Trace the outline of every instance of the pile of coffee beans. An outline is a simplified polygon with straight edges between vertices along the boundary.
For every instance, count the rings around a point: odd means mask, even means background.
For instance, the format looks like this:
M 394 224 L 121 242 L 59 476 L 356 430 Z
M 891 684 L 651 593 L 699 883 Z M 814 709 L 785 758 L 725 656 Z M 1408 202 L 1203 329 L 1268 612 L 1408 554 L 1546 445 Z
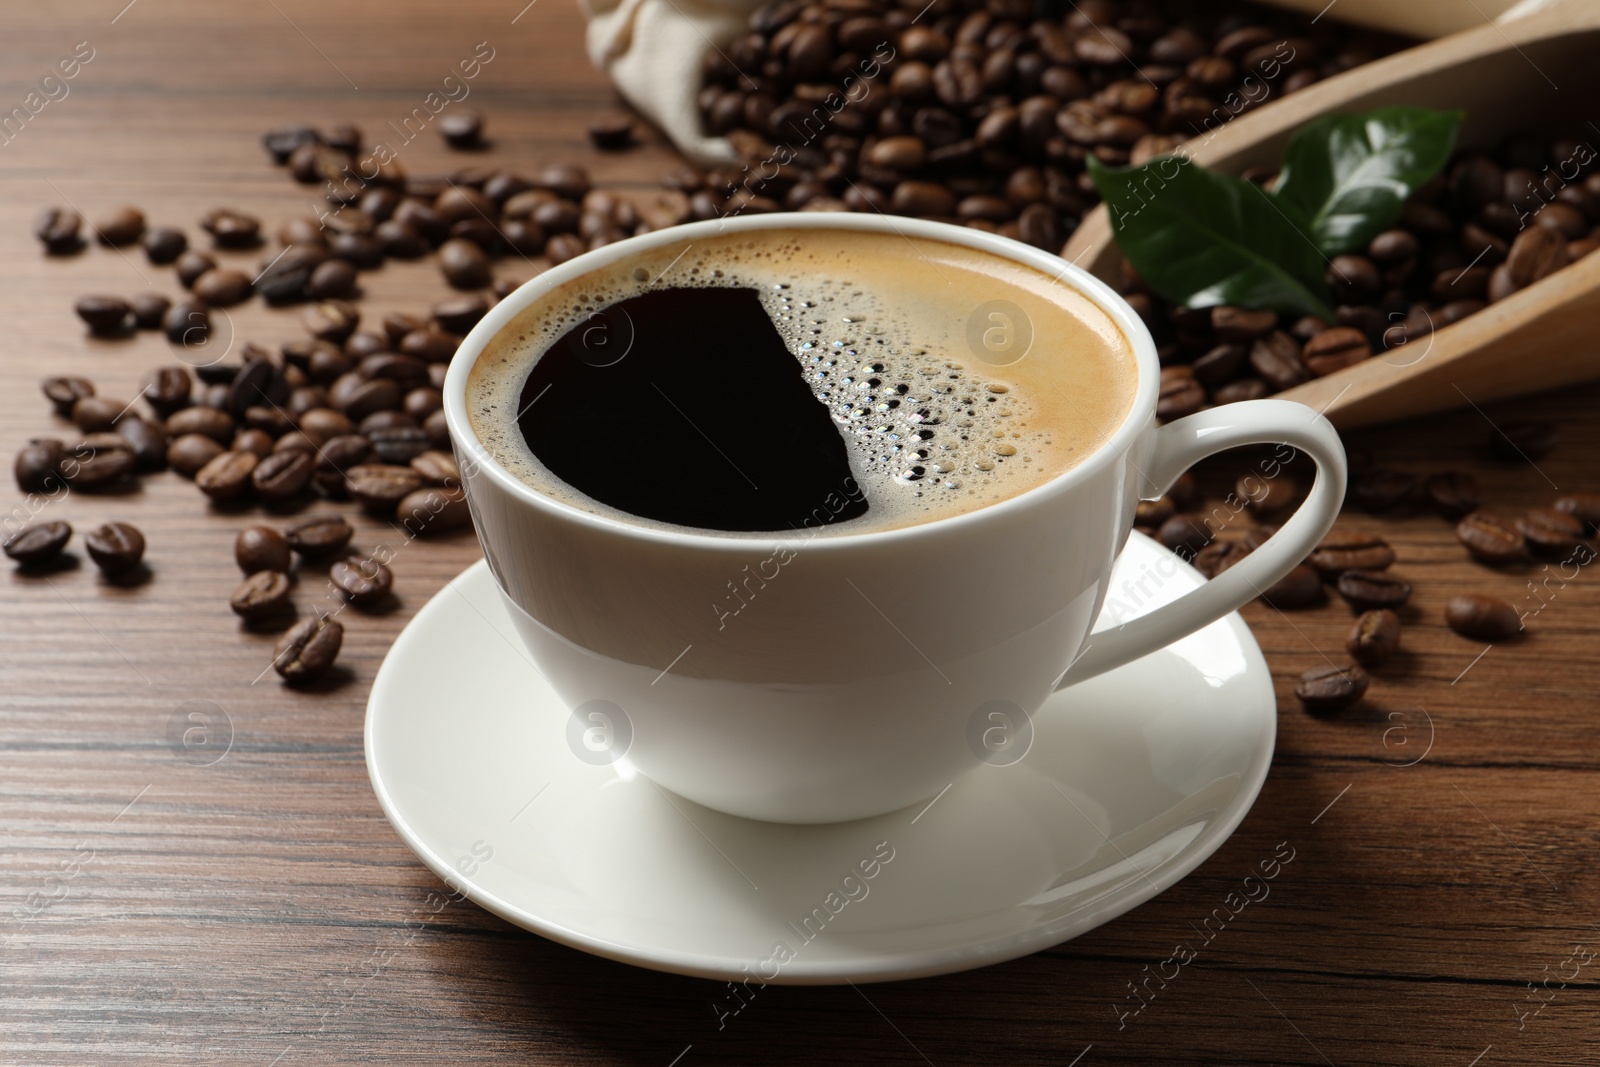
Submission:
M 1090 154 L 1106 165 L 1137 164 L 1214 130 L 1237 114 L 1398 49 L 1401 40 L 1356 33 L 1328 20 L 1313 23 L 1254 5 L 1165 0 L 1083 0 L 1063 6 L 1008 0 L 778 0 L 751 15 L 749 33 L 708 55 L 699 106 L 707 132 L 726 136 L 742 158 L 737 166 L 675 176 L 671 183 L 690 194 L 694 218 L 786 209 L 875 211 L 951 221 L 1005 234 L 1055 253 L 1099 197 L 1084 168 Z
M 1374 237 L 1363 253 L 1334 256 L 1325 275 L 1336 301 L 1336 323 L 1227 306 L 1198 309 L 1176 307 L 1151 294 L 1130 271 L 1124 294 L 1154 334 L 1163 366 L 1159 418 L 1170 421 L 1212 405 L 1267 396 L 1408 345 L 1425 345 L 1430 335 L 1508 297 L 1600 247 L 1600 172 L 1593 169 L 1594 150 L 1580 141 L 1538 139 L 1519 135 L 1505 139 L 1491 152 L 1471 150 L 1459 152 L 1443 172 L 1408 201 L 1398 225 Z M 1270 181 L 1269 173 L 1246 176 Z

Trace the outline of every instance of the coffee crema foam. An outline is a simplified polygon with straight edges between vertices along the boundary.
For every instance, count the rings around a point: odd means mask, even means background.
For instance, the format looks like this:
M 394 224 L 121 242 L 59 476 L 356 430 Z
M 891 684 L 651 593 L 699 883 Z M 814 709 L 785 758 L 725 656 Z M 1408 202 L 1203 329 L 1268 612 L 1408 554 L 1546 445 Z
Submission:
M 469 419 L 485 449 L 515 476 L 541 492 L 591 512 L 634 524 L 673 529 L 682 527 L 630 514 L 595 500 L 555 476 L 535 457 L 517 425 L 522 391 L 534 363 L 571 329 L 587 321 L 598 360 L 625 360 L 629 324 L 604 311 L 623 300 L 658 288 L 729 287 L 754 289 L 818 401 L 825 405 L 847 446 L 851 470 L 870 507 L 865 516 L 807 532 L 822 536 L 904 527 L 979 509 L 1044 484 L 1091 454 L 1125 420 L 1136 392 L 1137 368 L 1131 345 L 1108 314 L 1071 287 L 1020 263 L 947 242 L 847 230 L 805 229 L 736 234 L 665 244 L 563 284 L 523 310 L 489 342 L 471 371 L 465 392 Z M 714 425 L 702 429 L 715 442 Z

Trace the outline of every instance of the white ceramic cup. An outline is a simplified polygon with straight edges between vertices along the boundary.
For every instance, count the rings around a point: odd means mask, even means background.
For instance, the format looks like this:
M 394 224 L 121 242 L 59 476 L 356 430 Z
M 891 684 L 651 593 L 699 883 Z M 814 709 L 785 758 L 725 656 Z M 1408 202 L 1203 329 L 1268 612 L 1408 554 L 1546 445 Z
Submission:
M 599 763 L 620 757 L 659 785 L 710 808 L 757 819 L 803 823 L 858 819 L 928 800 L 984 758 L 988 723 L 1019 726 L 1056 690 L 1165 646 L 1250 601 L 1301 561 L 1330 528 L 1343 498 L 1347 469 L 1338 435 L 1320 414 L 1301 405 L 1272 399 L 1230 404 L 1156 427 L 1159 364 L 1150 334 L 1133 310 L 1107 285 L 1059 258 L 1009 239 L 953 225 L 867 214 L 799 213 L 755 216 L 675 227 L 610 244 L 548 270 L 493 307 L 459 346 L 444 384 L 444 406 L 483 551 L 532 659 L 574 715 L 568 735 L 578 755 Z M 487 454 L 466 415 L 468 373 L 490 339 L 526 307 L 565 282 L 645 250 L 739 231 L 844 229 L 949 242 L 1025 264 L 1078 291 L 1109 314 L 1130 341 L 1139 367 L 1136 395 L 1126 419 L 1095 452 L 1061 475 L 1003 502 L 913 526 L 876 532 L 737 536 L 634 524 L 585 511 L 532 488 Z M 1140 618 L 1089 634 L 1106 596 L 1113 563 L 1130 533 L 1137 500 L 1159 498 L 1195 461 L 1231 447 L 1272 442 L 1303 451 L 1316 462 L 1317 476 L 1304 503 L 1263 546 L 1197 590 Z M 725 610 L 730 582 L 743 589 L 736 618 Z

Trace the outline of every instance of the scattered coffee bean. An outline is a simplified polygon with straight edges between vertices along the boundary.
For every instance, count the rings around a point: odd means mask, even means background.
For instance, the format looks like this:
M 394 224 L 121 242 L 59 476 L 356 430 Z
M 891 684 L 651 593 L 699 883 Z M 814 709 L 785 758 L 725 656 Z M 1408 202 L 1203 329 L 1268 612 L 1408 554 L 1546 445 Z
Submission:
M 1357 611 L 1398 608 L 1408 601 L 1412 590 L 1411 584 L 1391 574 L 1374 571 L 1346 571 L 1337 578 L 1336 587 L 1341 596 Z
M 1271 515 L 1282 511 L 1293 504 L 1298 497 L 1300 487 L 1292 477 L 1282 473 L 1273 478 L 1265 478 L 1252 473 L 1239 477 L 1235 489 L 1236 495 L 1254 512 L 1261 515 Z
M 192 249 L 181 252 L 175 262 L 175 269 L 181 284 L 186 288 L 192 288 L 197 279 L 209 271 L 217 268 L 217 261 L 207 253 Z
M 1600 524 L 1600 493 L 1590 492 L 1574 492 L 1562 496 L 1554 502 L 1555 510 L 1573 516 L 1581 521 L 1589 532 L 1593 532 Z
M 1481 503 L 1481 491 L 1477 480 L 1469 474 L 1453 471 L 1431 474 L 1424 483 L 1425 492 L 1435 511 L 1446 518 L 1459 519 L 1477 509 Z
M 1262 594 L 1261 599 L 1270 606 L 1282 610 L 1294 610 L 1321 604 L 1326 596 L 1321 579 L 1315 570 L 1303 563 L 1293 568 L 1281 579 Z
M 1349 327 L 1335 327 L 1319 332 L 1306 342 L 1302 354 L 1303 362 L 1314 376 L 1323 377 L 1356 364 L 1371 357 L 1372 352 L 1369 340 L 1363 332 Z
M 129 303 L 120 297 L 100 295 L 90 295 L 79 298 L 75 303 L 74 310 L 92 332 L 98 335 L 113 335 L 126 331 L 131 311 Z
M 284 611 L 290 604 L 291 582 L 287 574 L 279 570 L 261 569 L 249 573 L 230 598 L 230 608 L 236 614 L 250 622 L 270 617 Z
M 230 307 L 238 304 L 249 298 L 252 290 L 252 282 L 249 276 L 240 271 L 220 267 L 207 271 L 195 280 L 192 288 L 197 297 L 214 307 Z
M 171 437 L 176 438 L 196 434 L 203 435 L 225 445 L 232 441 L 236 430 L 236 423 L 228 413 L 216 407 L 201 405 L 181 409 L 166 418 L 166 430 Z
M 163 327 L 168 340 L 190 349 L 199 348 L 209 340 L 211 327 L 210 306 L 199 300 L 182 300 L 171 305 L 163 320 Z
M 391 514 L 405 496 L 422 487 L 422 477 L 410 468 L 371 464 L 365 464 L 348 468 L 346 472 L 346 487 L 350 496 L 359 503 L 382 514 Z
M 1362 508 L 1370 512 L 1387 511 L 1408 500 L 1416 489 L 1417 479 L 1407 472 L 1391 468 L 1374 468 L 1354 475 L 1350 481 L 1350 496 Z
M 433 319 L 440 329 L 458 336 L 464 336 L 487 313 L 489 306 L 487 300 L 477 293 L 450 298 L 435 304 L 431 310 Z
M 1498 642 L 1514 637 L 1523 631 L 1522 620 L 1513 606 L 1505 601 L 1480 594 L 1461 594 L 1452 597 L 1447 603 L 1445 611 L 1446 622 L 1453 631 L 1464 636 L 1488 642 Z
M 1456 536 L 1474 558 L 1489 564 L 1504 564 L 1522 560 L 1526 554 L 1524 539 L 1514 521 L 1479 510 L 1469 514 L 1460 521 L 1456 528 Z
M 1192 565 L 1208 579 L 1214 578 L 1227 570 L 1247 556 L 1251 550 L 1241 542 L 1227 541 L 1214 541 L 1197 552 Z
M 619 151 L 632 145 L 634 138 L 634 122 L 630 116 L 620 115 L 601 119 L 591 123 L 588 128 L 589 139 L 595 148 L 604 151 Z
M 264 501 L 275 502 L 288 500 L 302 492 L 310 482 L 317 460 L 313 453 L 301 450 L 273 451 L 259 461 L 251 472 L 251 481 L 258 496 Z
M 80 234 L 83 219 L 78 212 L 70 208 L 47 208 L 39 217 L 35 225 L 34 234 L 44 246 L 47 253 L 53 255 L 73 254 L 81 249 L 83 244 Z
M 290 542 L 281 534 L 270 527 L 257 525 L 245 528 L 236 537 L 234 553 L 237 564 L 247 575 L 264 570 L 286 572 L 291 568 Z
M 41 385 L 42 391 L 55 407 L 56 413 L 64 418 L 71 418 L 73 410 L 80 399 L 95 395 L 95 387 L 88 379 L 71 376 L 57 376 L 45 379 Z
M 200 220 L 200 226 L 211 234 L 217 247 L 232 249 L 251 248 L 260 243 L 260 221 L 254 217 L 231 209 L 218 209 L 209 213 Z
M 60 440 L 52 438 L 34 438 L 19 450 L 14 460 L 14 474 L 19 489 L 27 493 L 51 493 L 65 484 L 60 475 L 60 465 L 65 453 L 65 447 Z
M 1136 507 L 1134 522 L 1136 526 L 1152 531 L 1156 531 L 1175 514 L 1176 510 L 1170 496 L 1163 496 L 1154 501 L 1139 501 Z
M 321 675 L 334 663 L 342 644 L 343 626 L 336 620 L 325 615 L 300 622 L 286 632 L 276 647 L 273 665 L 278 674 L 291 683 L 309 680 Z
M 146 546 L 145 538 L 137 528 L 124 522 L 109 522 L 86 534 L 84 540 L 89 555 L 102 572 L 111 577 L 121 576 L 130 572 L 140 565 Z
M 437 127 L 439 133 L 450 147 L 458 149 L 471 149 L 480 147 L 482 143 L 484 122 L 481 115 L 474 110 L 457 108 L 451 111 L 438 120 Z
M 342 551 L 352 538 L 354 530 L 344 518 L 335 515 L 314 517 L 291 526 L 285 533 L 285 539 L 291 548 L 300 555 L 309 559 L 321 559 Z
M 135 470 L 136 461 L 132 451 L 117 435 L 110 435 L 117 444 L 84 442 L 69 450 L 63 457 L 60 468 L 62 476 L 72 488 L 91 492 L 114 490 L 124 485 Z
M 1373 535 L 1335 531 L 1329 534 L 1310 555 L 1307 562 L 1326 580 L 1334 580 L 1347 571 L 1379 571 L 1387 569 L 1395 560 L 1395 553 L 1389 544 L 1381 538 Z
M 1323 666 L 1310 669 L 1301 675 L 1295 686 L 1295 695 L 1309 713 L 1319 715 L 1336 713 L 1359 702 L 1367 690 L 1370 680 L 1365 670 L 1353 664 L 1344 666 Z
M 72 411 L 72 420 L 79 429 L 86 433 L 105 432 L 113 429 L 117 421 L 126 415 L 129 405 L 121 400 L 95 395 L 80 398 L 74 405 Z
M 1399 648 L 1401 636 L 1401 626 L 1399 618 L 1391 609 L 1377 609 L 1363 612 L 1356 621 L 1346 641 L 1346 649 L 1354 660 L 1367 668 L 1376 668 L 1388 660 Z
M 50 561 L 59 555 L 71 536 L 72 527 L 63 520 L 32 524 L 9 536 L 0 546 L 8 557 L 25 566 L 35 566 Z
M 124 205 L 98 220 L 94 228 L 101 243 L 114 248 L 137 243 L 143 235 L 145 228 L 145 216 L 136 208 Z
M 162 329 L 166 315 L 173 302 L 164 295 L 152 293 L 142 293 L 131 298 L 130 303 L 134 324 L 138 329 L 153 330 Z
M 165 265 L 173 263 L 188 249 L 187 237 L 182 230 L 170 227 L 156 227 L 150 229 L 144 236 L 144 246 L 149 262 L 156 265 Z
M 253 473 L 260 460 L 254 453 L 245 451 L 231 451 L 220 453 L 195 474 L 195 485 L 212 500 L 225 501 L 237 498 L 251 486 Z
M 358 275 L 356 266 L 348 259 L 330 259 L 313 268 L 305 285 L 305 294 L 308 298 L 316 300 L 347 298 L 356 294 Z
M 1554 448 L 1556 441 L 1556 430 L 1554 424 L 1544 421 L 1524 421 L 1506 424 L 1492 431 L 1489 442 L 1492 451 L 1502 459 L 1515 462 L 1534 462 L 1547 456 Z
M 1179 514 L 1163 523 L 1156 536 L 1160 543 L 1186 560 L 1193 559 L 1197 552 L 1211 542 L 1214 534 L 1201 517 Z
M 168 435 L 162 426 L 139 417 L 130 416 L 119 421 L 116 426 L 116 432 L 133 452 L 136 470 L 140 472 L 150 472 L 164 469 L 167 465 Z
M 376 560 L 368 559 L 347 558 L 336 561 L 330 566 L 329 579 L 337 590 L 352 604 L 359 607 L 372 607 L 384 602 L 391 594 L 393 583 L 393 575 L 389 568 Z
M 460 474 L 454 456 L 449 452 L 429 449 L 415 456 L 409 462 L 410 467 L 420 475 L 425 485 L 439 487 L 453 488 L 460 485 Z
M 472 520 L 464 492 L 459 488 L 426 487 L 407 495 L 397 507 L 396 520 L 410 532 L 425 535 L 439 534 L 469 526 Z
M 1565 556 L 1575 551 L 1582 542 L 1586 531 L 1584 523 L 1577 517 L 1553 508 L 1537 508 L 1531 510 L 1516 520 L 1516 528 L 1532 551 L 1544 556 Z
M 453 287 L 466 290 L 484 288 L 492 281 L 488 258 L 480 246 L 468 240 L 455 238 L 445 242 L 438 250 L 437 257 L 440 269 L 447 282 Z

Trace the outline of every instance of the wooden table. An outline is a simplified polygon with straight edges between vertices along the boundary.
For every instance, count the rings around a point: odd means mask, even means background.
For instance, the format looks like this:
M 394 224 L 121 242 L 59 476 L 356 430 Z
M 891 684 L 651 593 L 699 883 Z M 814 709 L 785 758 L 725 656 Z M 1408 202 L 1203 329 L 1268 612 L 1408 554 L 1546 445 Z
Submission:
M 115 587 L 86 564 L 47 576 L 0 576 L 0 1061 L 8 1063 L 683 1063 L 711 1062 L 1481 1064 L 1596 1062 L 1597 965 L 1572 972 L 1600 940 L 1595 666 L 1600 583 L 1589 570 L 1561 580 L 1532 565 L 1494 573 L 1468 562 L 1444 522 L 1429 515 L 1345 520 L 1390 537 L 1416 587 L 1401 661 L 1381 671 L 1363 708 L 1330 722 L 1308 718 L 1291 697 L 1297 673 L 1339 653 L 1351 617 L 1340 604 L 1285 616 L 1257 604 L 1245 609 L 1273 668 L 1281 709 L 1278 754 L 1260 800 L 1233 838 L 1192 876 L 1136 911 L 1063 947 L 973 973 L 887 986 L 768 990 L 720 1032 L 710 1004 L 723 987 L 606 962 L 534 937 L 462 902 L 420 923 L 437 884 L 383 820 L 368 784 L 360 741 L 365 695 L 384 650 L 415 610 L 479 553 L 471 536 L 403 546 L 395 562 L 400 609 L 350 618 L 342 679 L 307 693 L 264 677 L 273 637 L 241 630 L 225 603 L 237 579 L 230 542 L 250 515 L 211 510 L 184 479 L 161 473 L 126 497 L 74 495 L 46 509 L 83 530 L 110 517 L 135 521 L 149 536 L 150 581 Z M 582 131 L 614 98 L 581 53 L 581 21 L 570 1 L 315 3 L 299 0 L 223 5 L 148 0 L 9 5 L 0 111 L 9 111 L 80 40 L 95 52 L 73 81 L 0 148 L 0 447 L 7 455 L 30 435 L 64 432 L 36 391 L 46 373 L 82 372 L 110 395 L 132 397 L 142 370 L 171 358 L 160 338 L 89 340 L 69 308 L 82 292 L 177 291 L 169 270 L 97 246 L 67 259 L 45 259 L 29 234 L 37 210 L 70 200 L 91 216 L 124 201 L 189 230 L 203 208 L 235 204 L 274 221 L 305 210 L 305 193 L 269 164 L 256 139 L 274 123 L 354 121 L 373 134 L 407 114 L 481 41 L 495 49 L 469 100 L 488 114 L 496 164 L 581 160 L 605 183 L 647 188 L 672 157 L 658 142 L 619 156 L 592 152 Z M 1419 473 L 1448 466 L 1474 470 L 1496 505 L 1543 505 L 1560 489 L 1598 488 L 1596 389 L 1586 388 L 1362 435 L 1352 443 Z M 1130 991 L 1282 842 L 1295 852 L 1266 899 L 1243 912 L 1135 1016 Z M 1442 627 L 1442 603 L 1455 590 L 1488 590 L 1533 609 L 1544 599 L 1524 642 L 1486 650 Z M 1484 452 L 1489 420 L 1553 418 L 1563 441 L 1537 471 L 1496 464 Z M 369 311 L 423 308 L 440 294 L 433 267 L 421 263 L 366 275 Z M 232 747 L 210 767 L 184 762 L 168 731 L 190 701 L 204 701 Z M 299 334 L 296 315 L 255 304 L 232 313 L 238 336 L 274 345 Z M 439 173 L 462 162 L 428 133 L 401 151 L 412 173 Z M 363 546 L 403 541 L 391 527 L 363 524 Z

